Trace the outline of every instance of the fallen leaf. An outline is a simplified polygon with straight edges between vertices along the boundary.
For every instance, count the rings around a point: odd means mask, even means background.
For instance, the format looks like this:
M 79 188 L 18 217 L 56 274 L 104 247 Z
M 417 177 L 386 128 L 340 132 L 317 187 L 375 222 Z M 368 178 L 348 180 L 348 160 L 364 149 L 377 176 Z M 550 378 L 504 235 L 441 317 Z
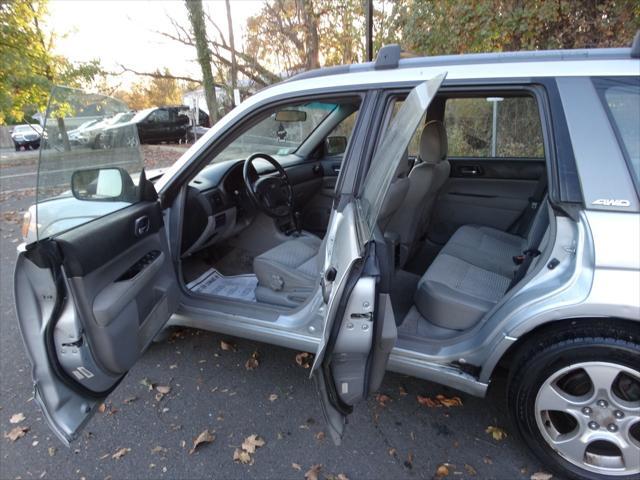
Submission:
M 158 392 L 164 395 L 168 394 L 171 390 L 171 387 L 169 386 L 165 386 L 159 385 L 155 387 L 157 391 Z
M 215 436 L 207 430 L 202 431 L 194 441 L 191 449 L 189 452 L 190 455 L 194 453 L 199 445 L 206 443 L 210 443 L 215 440 Z
M 438 479 L 439 478 L 445 477 L 449 475 L 449 469 L 447 465 L 446 464 L 442 464 L 438 466 L 435 475 Z
M 107 408 L 105 403 L 101 403 L 98 408 L 99 413 L 103 413 L 106 411 L 106 407 Z
M 495 441 L 500 441 L 507 437 L 507 434 L 502 428 L 494 426 L 489 426 L 485 429 L 486 433 L 491 434 Z
M 310 353 L 306 352 L 303 352 L 296 354 L 295 358 L 296 364 L 306 369 L 310 368 L 312 363 L 313 357 Z
M 554 477 L 553 476 L 552 474 L 545 472 L 535 472 L 530 476 L 530 480 L 549 480 Z
M 246 362 L 244 367 L 248 370 L 253 370 L 259 367 L 259 363 L 258 359 L 259 357 L 258 351 L 254 351 L 251 356 Z
M 339 480 L 349 480 L 349 478 L 343 473 L 341 473 L 337 475 L 336 479 Z
M 486 456 L 484 457 L 483 458 L 483 462 L 488 465 L 494 464 L 493 463 L 493 459 L 492 461 L 491 457 Z
M 425 406 L 429 408 L 434 408 L 445 407 L 449 408 L 454 407 L 460 407 L 464 405 L 460 397 L 455 396 L 450 398 L 440 394 L 439 394 L 434 398 L 425 396 L 417 395 L 417 400 L 420 405 Z
M 248 452 L 240 448 L 236 448 L 233 455 L 233 460 L 240 463 L 245 464 L 252 464 L 253 460 Z
M 294 463 L 292 463 L 291 466 L 294 470 L 299 471 L 301 471 L 302 468 L 300 464 Z
M 152 391 L 154 388 L 154 384 L 146 377 L 139 381 L 140 384 L 145 386 L 150 391 Z
M 404 466 L 407 468 L 411 469 L 413 468 L 413 464 L 414 456 L 412 452 L 409 452 L 407 456 L 407 460 L 404 462 Z
M 243 450 L 249 453 L 255 453 L 256 449 L 265 445 L 265 440 L 255 434 L 249 435 L 251 436 L 246 437 L 244 441 L 241 446 Z
M 23 413 L 17 413 L 13 415 L 12 415 L 9 421 L 12 424 L 17 424 L 25 420 L 26 417 L 25 417 Z
M 311 466 L 309 470 L 305 473 L 304 478 L 307 480 L 318 480 L 319 476 L 319 473 L 322 468 L 322 464 L 316 464 Z
M 129 448 L 120 448 L 112 455 L 111 456 L 112 459 L 119 459 L 126 455 L 127 453 L 131 451 L 131 449 Z
M 6 438 L 12 442 L 14 442 L 18 439 L 23 437 L 29 430 L 29 427 L 23 426 L 19 426 L 14 428 L 10 431 L 5 433 L 4 436 Z
M 220 340 L 220 348 L 224 351 L 237 351 L 237 347 L 233 342 L 222 340 Z
M 278 399 L 278 395 L 274 393 L 272 394 L 270 394 L 268 398 L 270 402 L 273 402 L 277 400 Z
M 152 453 L 159 454 L 163 455 L 163 454 L 167 453 L 168 450 L 165 448 L 161 446 L 155 446 L 151 451 Z
M 450 398 L 448 398 L 443 395 L 437 395 L 436 397 L 437 401 L 445 407 L 449 408 L 454 407 L 459 407 L 463 406 L 462 399 L 461 401 L 460 397 L 455 396 Z
M 132 396 L 124 399 L 123 403 L 128 404 L 132 403 L 137 400 L 137 398 L 136 396 Z
M 49 447 L 48 449 L 48 453 L 50 457 L 52 457 L 54 456 L 56 452 L 56 448 L 54 447 Z
M 163 398 L 164 396 L 165 395 L 159 392 L 155 394 L 155 398 L 156 402 L 160 402 Z
M 405 396 L 409 394 L 404 386 L 399 386 L 399 395 L 401 396 Z
M 315 436 L 315 437 L 317 441 L 321 441 L 325 439 L 325 435 L 326 436 L 324 431 L 319 431 Z
M 476 469 L 472 466 L 468 464 L 465 464 L 464 467 L 468 475 L 473 476 L 477 475 L 477 473 Z
M 386 407 L 388 403 L 392 400 L 388 395 L 384 394 L 376 394 L 375 398 L 378 404 L 382 407 Z
M 395 448 L 391 448 L 388 450 L 388 454 L 393 457 L 397 457 L 397 449 Z

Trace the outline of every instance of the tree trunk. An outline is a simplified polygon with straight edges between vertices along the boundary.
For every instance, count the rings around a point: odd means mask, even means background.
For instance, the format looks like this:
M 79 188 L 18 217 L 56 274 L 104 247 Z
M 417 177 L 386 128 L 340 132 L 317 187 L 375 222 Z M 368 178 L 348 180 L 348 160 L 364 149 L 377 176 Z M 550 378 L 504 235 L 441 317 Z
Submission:
M 307 70 L 316 69 L 320 67 L 319 54 L 319 45 L 318 22 L 314 9 L 312 0 L 301 0 L 301 6 L 303 13 L 305 33 L 305 39 L 307 59 Z
M 235 52 L 235 48 L 233 26 L 231 11 L 230 2 L 229 0 L 225 0 L 227 16 L 229 41 L 230 48 L 231 54 L 231 86 L 232 90 L 231 94 L 232 104 L 234 108 L 236 106 L 235 101 L 235 91 L 237 87 L 237 64 Z
M 197 55 L 197 59 L 202 71 L 203 81 L 203 86 L 211 125 L 215 124 L 218 119 L 218 115 L 217 102 L 215 94 L 215 85 L 211 67 L 212 63 L 207 37 L 203 11 L 202 0 L 185 0 L 185 5 L 187 9 L 193 35 L 195 39 Z

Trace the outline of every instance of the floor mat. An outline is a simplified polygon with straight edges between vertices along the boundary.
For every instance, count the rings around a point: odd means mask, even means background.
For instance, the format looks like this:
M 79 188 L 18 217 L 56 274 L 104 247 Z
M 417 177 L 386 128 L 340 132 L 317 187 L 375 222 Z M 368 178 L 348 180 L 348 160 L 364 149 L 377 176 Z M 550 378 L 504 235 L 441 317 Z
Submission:
M 253 302 L 256 302 L 255 289 L 258 283 L 257 277 L 252 274 L 229 276 L 225 276 L 215 269 L 211 268 L 195 280 L 186 285 L 191 290 L 198 293 L 219 296 Z

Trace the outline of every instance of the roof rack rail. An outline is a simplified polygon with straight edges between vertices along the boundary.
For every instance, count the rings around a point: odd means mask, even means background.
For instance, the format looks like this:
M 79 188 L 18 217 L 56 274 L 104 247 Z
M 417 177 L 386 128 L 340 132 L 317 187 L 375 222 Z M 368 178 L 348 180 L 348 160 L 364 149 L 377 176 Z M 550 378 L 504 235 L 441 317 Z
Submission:
M 640 58 L 640 30 L 638 30 L 635 35 L 632 43 L 630 55 L 633 58 Z
M 376 70 L 398 68 L 401 55 L 401 50 L 400 45 L 396 44 L 390 44 L 382 47 L 379 51 L 375 61 L 374 67 Z

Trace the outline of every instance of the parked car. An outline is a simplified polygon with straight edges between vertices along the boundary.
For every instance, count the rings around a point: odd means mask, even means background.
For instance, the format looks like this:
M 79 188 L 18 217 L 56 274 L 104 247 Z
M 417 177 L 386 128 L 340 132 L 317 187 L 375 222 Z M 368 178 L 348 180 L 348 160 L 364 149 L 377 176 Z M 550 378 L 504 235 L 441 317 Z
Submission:
M 19 324 L 31 362 L 36 399 L 53 431 L 63 442 L 70 443 L 164 327 L 177 326 L 198 328 L 315 353 L 312 369 L 332 438 L 339 443 L 352 407 L 379 388 L 386 369 L 434 381 L 472 395 L 484 396 L 500 366 L 509 373 L 505 391 L 514 428 L 544 465 L 566 478 L 640 478 L 640 105 L 640 36 L 631 48 L 507 53 L 403 59 L 398 46 L 383 47 L 375 62 L 309 71 L 255 94 L 219 121 L 154 183 L 145 178 L 137 141 L 79 157 L 72 152 L 43 151 L 39 165 L 37 214 L 26 220 L 26 230 L 36 232 L 19 250 L 14 280 Z M 136 115 L 137 126 L 155 111 L 166 117 L 169 110 L 157 109 Z
M 20 151 L 22 147 L 26 150 L 33 149 L 38 149 L 40 146 L 43 130 L 41 126 L 37 124 L 28 124 L 24 125 L 14 126 L 10 133 L 16 151 Z
M 71 144 L 88 146 L 95 148 L 101 148 L 104 146 L 103 139 L 103 134 L 104 130 L 112 126 L 130 121 L 136 113 L 132 111 L 120 112 L 108 117 L 100 119 L 92 119 L 82 124 L 77 128 L 67 133 Z
M 188 114 L 188 107 L 180 106 L 170 106 L 144 109 L 136 113 L 129 121 L 110 126 L 104 129 L 103 136 L 103 145 L 108 146 L 115 144 L 130 144 L 136 141 L 131 134 L 130 125 L 136 126 L 138 141 L 143 144 L 167 142 L 176 143 L 187 138 L 191 121 Z M 209 121 L 206 113 L 201 111 L 201 124 L 205 124 Z

